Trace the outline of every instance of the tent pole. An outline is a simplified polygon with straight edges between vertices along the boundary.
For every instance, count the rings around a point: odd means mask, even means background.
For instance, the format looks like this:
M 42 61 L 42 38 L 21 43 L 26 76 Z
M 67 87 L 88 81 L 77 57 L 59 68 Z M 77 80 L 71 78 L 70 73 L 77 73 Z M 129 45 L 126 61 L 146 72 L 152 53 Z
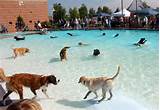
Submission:
M 136 12 L 137 10 L 137 0 L 136 1 Z
M 122 16 L 123 25 L 124 25 L 124 21 L 123 10 L 123 0 L 121 0 L 121 4 Z
M 136 14 L 136 18 L 137 24 L 138 26 L 138 18 Z M 137 11 L 137 0 L 136 1 L 136 13 Z

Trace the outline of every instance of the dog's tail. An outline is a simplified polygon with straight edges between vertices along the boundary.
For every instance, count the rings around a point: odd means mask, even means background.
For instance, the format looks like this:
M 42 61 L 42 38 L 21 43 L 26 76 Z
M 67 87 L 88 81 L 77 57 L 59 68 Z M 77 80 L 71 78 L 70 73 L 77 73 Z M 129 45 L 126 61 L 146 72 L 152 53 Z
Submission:
M 8 82 L 10 79 L 10 77 L 7 77 L 5 74 L 3 69 L 1 67 L 0 70 L 0 82 Z
M 116 74 L 112 77 L 106 80 L 114 80 L 118 75 L 120 71 L 120 66 L 118 66 L 118 69 Z

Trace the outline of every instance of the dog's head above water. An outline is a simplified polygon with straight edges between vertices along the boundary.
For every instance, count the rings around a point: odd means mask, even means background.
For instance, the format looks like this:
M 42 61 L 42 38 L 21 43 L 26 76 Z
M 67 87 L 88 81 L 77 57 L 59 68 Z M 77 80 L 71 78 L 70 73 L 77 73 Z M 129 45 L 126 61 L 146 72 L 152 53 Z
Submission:
M 47 76 L 48 83 L 53 83 L 51 84 L 57 85 L 57 83 L 61 80 L 58 79 L 57 81 L 57 79 L 54 75 L 51 75 Z

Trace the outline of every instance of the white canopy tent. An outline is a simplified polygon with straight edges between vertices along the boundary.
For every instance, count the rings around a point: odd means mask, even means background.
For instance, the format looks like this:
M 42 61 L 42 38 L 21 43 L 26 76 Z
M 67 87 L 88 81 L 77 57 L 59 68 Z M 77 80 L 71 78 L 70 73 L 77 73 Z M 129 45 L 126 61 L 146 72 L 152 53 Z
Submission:
M 126 10 L 128 9 L 123 9 L 123 16 L 122 14 L 122 10 L 118 12 L 114 13 L 113 12 L 113 16 L 119 16 L 130 17 L 130 13 L 131 15 L 130 11 Z

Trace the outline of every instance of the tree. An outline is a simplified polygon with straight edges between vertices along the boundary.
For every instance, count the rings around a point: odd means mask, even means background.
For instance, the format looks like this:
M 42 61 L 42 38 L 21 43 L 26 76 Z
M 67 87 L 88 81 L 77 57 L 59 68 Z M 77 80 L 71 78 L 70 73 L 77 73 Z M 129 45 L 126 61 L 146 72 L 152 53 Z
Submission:
M 66 11 L 64 7 L 63 9 L 63 6 L 61 4 L 57 4 L 57 3 L 53 5 L 53 7 L 55 11 L 53 13 L 53 17 L 55 20 L 56 21 L 61 20 L 59 19 L 64 19 L 66 15 Z
M 121 9 L 117 8 L 114 13 L 121 11 L 119 10 Z
M 86 4 L 82 4 L 80 8 L 79 7 L 79 12 L 80 18 L 85 18 L 88 14 L 88 10 L 86 6 L 84 5 Z
M 150 8 L 150 6 L 144 1 L 143 0 L 142 4 L 144 8 Z
M 99 14 L 97 13 L 102 13 L 102 8 L 100 7 L 99 6 L 96 13 Z
M 89 11 L 89 17 L 92 18 L 96 13 L 94 9 L 92 8 L 90 8 Z
M 21 32 L 23 28 L 24 30 L 25 24 L 23 19 L 24 18 L 19 15 L 17 18 L 16 25 L 16 27 L 15 27 L 17 30 L 18 32 L 20 30 Z
M 79 14 L 77 8 L 75 6 L 72 10 L 71 7 L 69 10 L 70 18 L 75 19 L 75 18 L 79 18 Z
M 107 6 L 103 6 L 102 12 L 104 13 L 108 13 L 111 14 L 112 13 L 111 8 L 110 10 Z

